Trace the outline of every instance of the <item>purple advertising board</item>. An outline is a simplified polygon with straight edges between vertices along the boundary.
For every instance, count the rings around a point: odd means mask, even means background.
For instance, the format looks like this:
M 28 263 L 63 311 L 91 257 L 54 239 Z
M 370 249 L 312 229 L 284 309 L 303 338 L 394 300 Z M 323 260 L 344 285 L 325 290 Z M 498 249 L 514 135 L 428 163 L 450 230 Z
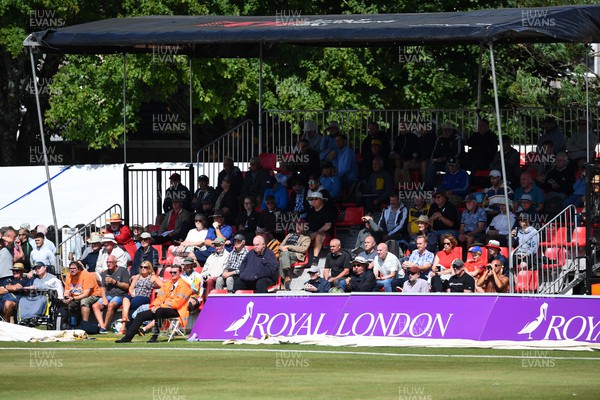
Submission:
M 503 295 L 450 295 L 446 294 L 404 295 L 376 293 L 375 294 L 279 295 L 218 295 L 209 297 L 192 330 L 198 340 L 214 340 L 243 339 L 247 337 L 315 335 L 429 338 L 441 339 L 500 340 L 527 341 L 532 340 L 574 340 L 598 343 L 600 339 L 600 298 L 577 296 L 546 297 Z

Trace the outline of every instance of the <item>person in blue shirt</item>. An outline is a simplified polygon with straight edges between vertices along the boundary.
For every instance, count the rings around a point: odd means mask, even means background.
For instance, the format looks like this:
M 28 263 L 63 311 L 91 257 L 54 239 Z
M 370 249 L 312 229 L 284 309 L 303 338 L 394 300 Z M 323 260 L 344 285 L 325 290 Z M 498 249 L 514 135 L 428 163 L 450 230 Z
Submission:
M 224 224 L 225 218 L 221 211 L 214 211 L 216 212 L 210 217 L 214 219 L 211 227 L 209 227 L 204 244 L 207 248 L 204 250 L 198 250 L 194 252 L 197 260 L 203 265 L 210 255 L 215 252 L 215 249 L 212 242 L 217 238 L 222 238 L 225 242 L 225 248 L 229 253 L 233 247 L 233 230 L 232 226 Z
M 335 140 L 336 140 L 337 152 L 336 150 L 335 158 L 331 160 L 344 186 L 350 186 L 357 182 L 359 177 L 357 160 L 354 152 L 347 144 L 348 139 L 346 135 L 338 135 Z
M 337 121 L 331 121 L 329 125 L 325 130 L 325 132 L 329 132 L 329 135 L 323 136 L 320 146 L 320 151 L 319 155 L 321 160 L 325 160 L 329 159 L 329 155 L 336 150 L 335 137 L 340 134 L 339 125 Z
M 341 180 L 339 176 L 334 174 L 333 166 L 332 162 L 328 161 L 324 161 L 322 164 L 322 175 L 319 180 L 324 189 L 328 191 L 331 197 L 331 200 L 339 199 L 342 195 L 342 184 Z
M 461 202 L 468 192 L 469 186 L 469 176 L 467 172 L 460 168 L 460 164 L 457 158 L 453 157 L 448 159 L 448 168 L 446 174 L 445 174 L 441 183 L 439 189 L 445 190 L 448 198 L 454 205 L 458 205 Z
M 286 210 L 288 207 L 288 194 L 286 186 L 288 177 L 289 176 L 281 173 L 275 174 L 275 179 L 270 180 L 271 187 L 265 190 L 261 207 L 262 211 L 267 209 L 266 198 L 268 195 L 272 195 L 275 199 L 275 204 L 278 209 L 282 210 Z

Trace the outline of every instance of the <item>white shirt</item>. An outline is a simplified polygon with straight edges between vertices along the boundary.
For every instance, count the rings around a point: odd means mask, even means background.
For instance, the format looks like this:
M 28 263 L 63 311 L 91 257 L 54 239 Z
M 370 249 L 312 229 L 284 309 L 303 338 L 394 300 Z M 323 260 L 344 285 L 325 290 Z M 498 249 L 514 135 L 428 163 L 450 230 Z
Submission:
M 115 245 L 113 249 L 111 254 L 108 254 L 105 248 L 102 248 L 99 253 L 96 265 L 96 270 L 95 268 L 96 273 L 100 274 L 106 270 L 107 270 L 107 259 L 109 255 L 114 255 L 116 258 L 118 267 L 122 267 L 127 269 L 128 257 L 125 251 L 119 247 Z
M 202 273 L 202 275 L 205 279 L 210 278 L 215 278 L 219 277 L 223 273 L 225 266 L 227 260 L 229 256 L 229 252 L 225 250 L 221 254 L 215 253 L 211 254 L 206 261 Z
M 382 276 L 386 276 L 394 272 L 395 272 L 394 278 L 400 276 L 400 277 L 404 276 L 403 270 L 401 270 L 400 265 L 399 259 L 392 253 L 388 252 L 385 260 L 381 260 L 379 256 L 375 257 L 374 262 L 374 268 L 380 272 Z M 397 271 L 401 271 L 399 275 Z

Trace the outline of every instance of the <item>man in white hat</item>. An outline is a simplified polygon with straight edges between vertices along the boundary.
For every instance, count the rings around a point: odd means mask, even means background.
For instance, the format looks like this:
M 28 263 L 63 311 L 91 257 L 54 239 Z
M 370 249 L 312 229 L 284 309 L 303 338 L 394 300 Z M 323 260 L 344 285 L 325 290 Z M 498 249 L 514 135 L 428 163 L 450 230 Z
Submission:
M 82 255 L 81 261 L 86 268 L 88 272 L 94 272 L 96 268 L 97 261 L 101 250 L 103 246 L 101 242 L 102 238 L 98 232 L 92 232 L 90 237 L 87 241 L 89 245 L 84 251 Z
M 117 266 L 127 269 L 128 258 L 127 253 L 118 246 L 113 234 L 109 233 L 106 233 L 101 240 L 103 247 L 100 251 L 96 265 L 95 272 L 96 272 L 98 281 L 100 281 L 100 274 L 108 269 L 107 259 L 111 255 L 116 256 Z
M 318 152 L 319 152 L 322 139 L 322 135 L 319 134 L 317 124 L 315 121 L 310 120 L 304 122 L 303 132 L 304 133 L 301 139 L 305 139 L 309 142 L 310 148 Z
M 320 270 L 318 266 L 314 265 L 309 268 L 307 272 L 309 273 L 310 279 L 306 281 L 303 287 L 304 291 L 315 293 L 328 293 L 331 288 L 331 285 L 329 281 L 321 277 L 320 276 Z
M 317 265 L 319 253 L 322 247 L 325 238 L 333 232 L 333 228 L 337 218 L 337 216 L 334 208 L 326 207 L 325 205 L 326 199 L 321 192 L 313 192 L 311 196 L 306 198 L 308 199 L 312 207 L 308 211 L 306 220 L 309 226 L 309 230 L 308 234 L 313 242 L 313 264 Z
M 503 181 L 501 172 L 495 169 L 490 171 L 489 176 L 491 186 L 484 190 L 485 196 L 483 201 L 483 205 L 486 209 L 487 215 L 494 216 L 500 212 L 499 203 L 505 203 L 504 181 Z M 507 186 L 507 196 L 511 202 L 514 197 L 514 193 L 512 189 Z

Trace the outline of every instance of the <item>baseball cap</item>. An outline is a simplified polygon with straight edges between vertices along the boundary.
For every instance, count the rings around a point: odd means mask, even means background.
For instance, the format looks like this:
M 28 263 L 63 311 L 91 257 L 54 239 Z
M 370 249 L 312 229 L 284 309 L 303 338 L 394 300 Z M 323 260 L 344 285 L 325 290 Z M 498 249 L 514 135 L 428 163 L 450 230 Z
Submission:
M 500 171 L 496 170 L 491 170 L 489 174 L 489 177 L 501 177 L 501 175 Z
M 469 252 L 474 253 L 472 252 L 478 253 L 476 252 L 481 253 L 482 253 L 482 250 L 480 246 L 471 246 L 473 247 L 469 248 Z
M 237 234 L 234 236 L 234 240 L 237 241 L 245 241 L 245 236 L 241 234 Z

